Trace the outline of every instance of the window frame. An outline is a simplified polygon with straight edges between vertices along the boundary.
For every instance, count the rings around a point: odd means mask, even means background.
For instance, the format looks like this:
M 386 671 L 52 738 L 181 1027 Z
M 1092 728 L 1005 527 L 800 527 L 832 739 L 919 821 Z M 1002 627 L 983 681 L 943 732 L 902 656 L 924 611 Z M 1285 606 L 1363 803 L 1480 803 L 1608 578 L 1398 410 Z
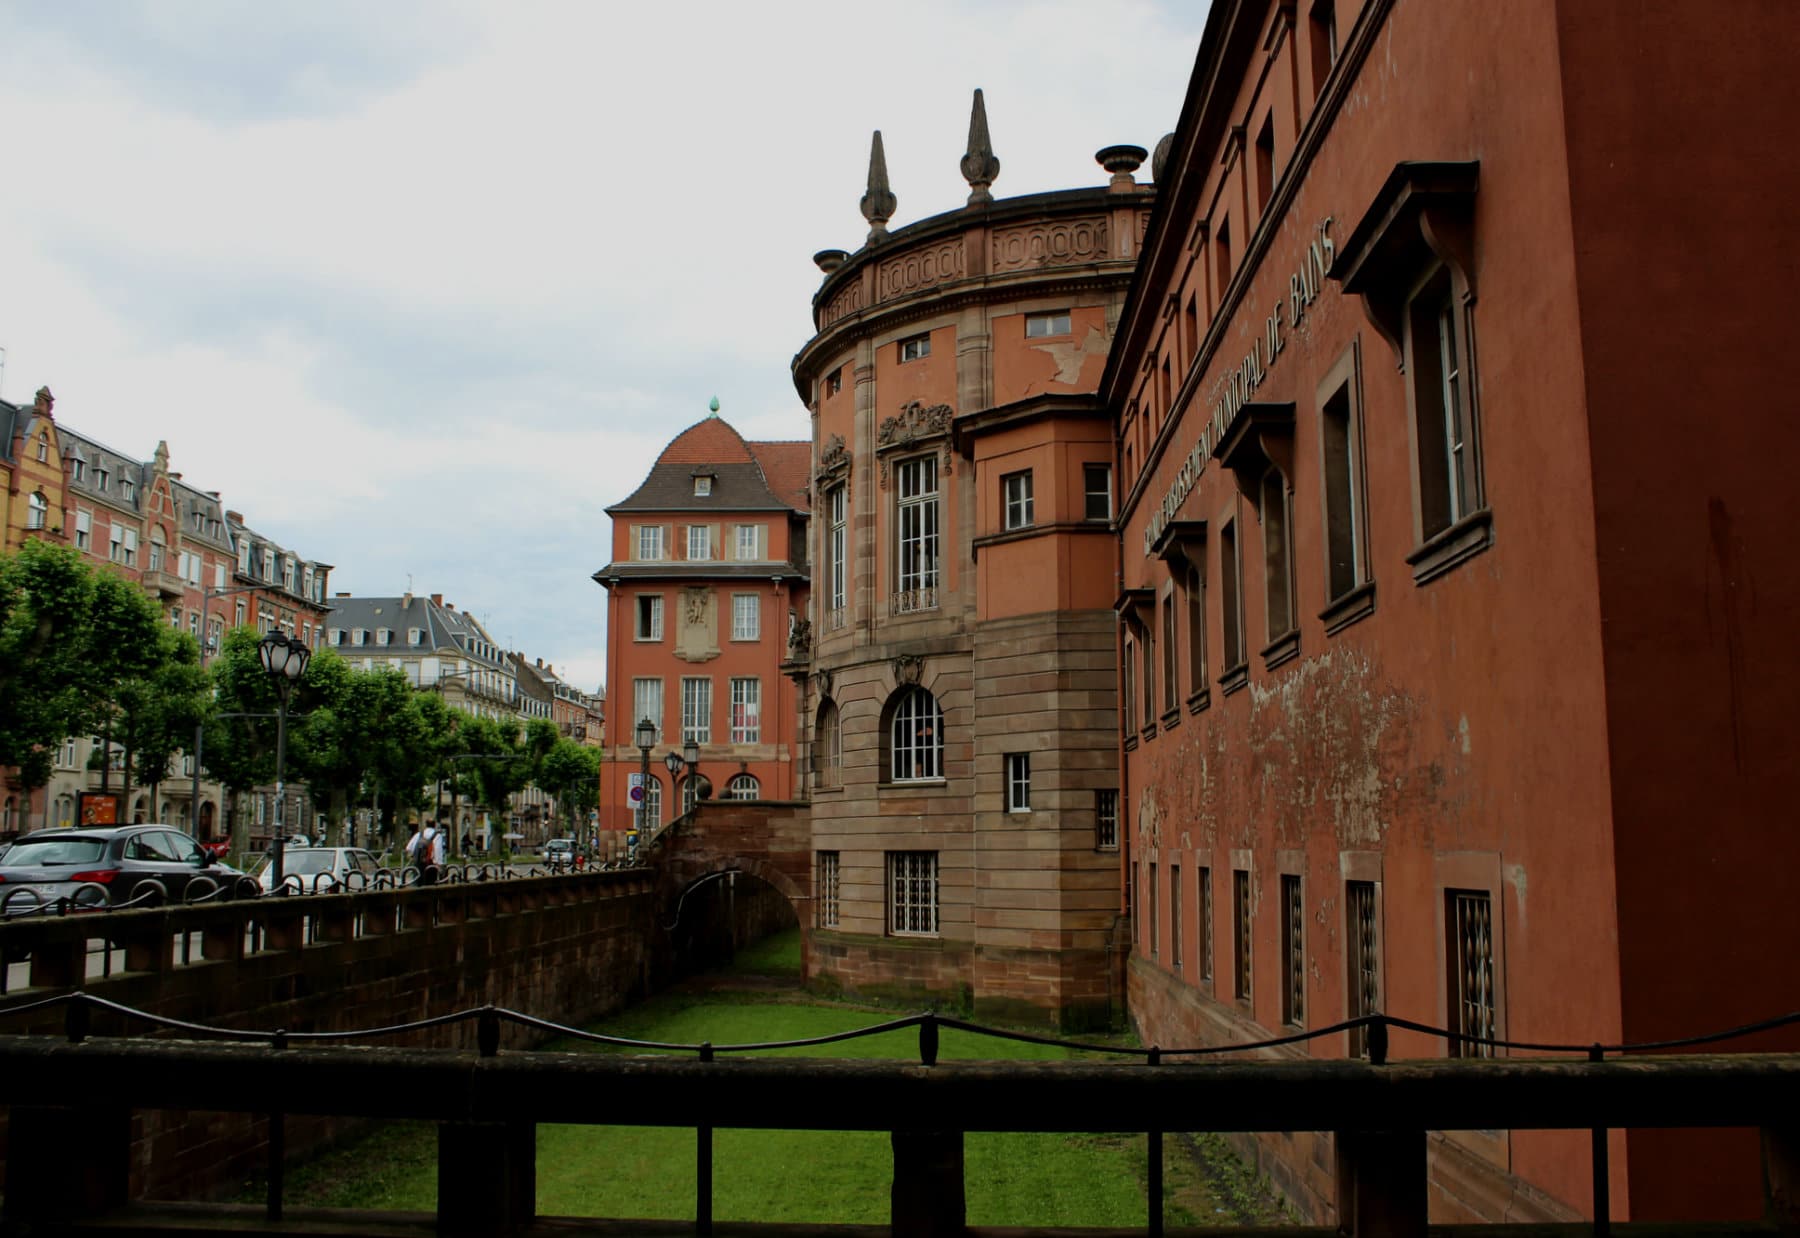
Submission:
M 1304 879 L 1298 872 L 1282 872 L 1279 882 L 1282 918 L 1280 945 L 1283 971 L 1282 1021 L 1285 1026 L 1305 1027 L 1306 992 Z
M 642 524 L 634 526 L 634 560 L 641 562 L 659 562 L 664 560 L 664 526 L 657 524 Z
M 1218 678 L 1222 691 L 1228 693 L 1243 685 L 1247 677 L 1248 653 L 1245 626 L 1242 550 L 1238 543 L 1238 514 L 1234 504 L 1220 522 L 1219 537 L 1219 601 L 1222 625 L 1220 648 L 1221 665 Z
M 895 590 L 903 611 L 934 609 L 943 574 L 942 484 L 938 458 L 935 452 L 894 462 L 893 470 L 895 501 Z
M 839 483 L 826 491 L 827 577 L 827 609 L 835 615 L 840 615 L 847 608 L 848 590 L 847 570 L 848 490 L 847 483 Z
M 1112 466 L 1105 463 L 1085 462 L 1083 466 L 1084 521 L 1101 523 L 1110 522 L 1113 516 Z M 1100 497 L 1104 514 L 1095 515 L 1095 498 Z M 1097 489 L 1094 484 L 1096 475 L 1100 478 L 1101 486 Z
M 688 525 L 686 531 L 686 560 L 693 562 L 706 562 L 712 560 L 711 525 L 703 523 Z
M 1233 995 L 1235 1000 L 1248 1005 L 1254 1001 L 1253 952 L 1254 935 L 1251 872 L 1250 868 L 1233 866 L 1232 873 L 1232 896 L 1234 960 Z
M 1003 799 L 1005 811 L 1010 814 L 1027 814 L 1031 813 L 1031 782 L 1030 753 L 1015 752 L 1003 754 Z
M 936 937 L 940 935 L 941 917 L 939 855 L 938 851 L 887 851 L 885 855 L 887 933 L 891 936 Z
M 760 678 L 753 676 L 732 676 L 729 683 L 729 742 L 734 745 L 745 744 L 757 744 L 761 742 L 760 718 L 761 714 Z
M 815 718 L 813 763 L 815 787 L 835 789 L 841 787 L 842 769 L 842 725 L 840 708 L 834 700 L 827 698 L 821 702 Z
M 711 744 L 712 676 L 681 676 L 681 743 Z
M 761 594 L 753 592 L 734 592 L 731 596 L 732 602 L 731 641 L 753 642 L 760 641 Z
M 634 642 L 657 643 L 664 639 L 665 629 L 664 618 L 665 614 L 664 595 L 658 594 L 641 593 L 635 595 L 634 610 Z
M 632 679 L 634 717 L 629 722 L 634 729 L 638 721 L 648 718 L 655 726 L 655 743 L 660 744 L 664 738 L 666 701 L 664 694 L 664 679 L 660 676 L 637 676 Z M 647 703 L 651 698 L 655 699 L 653 708 Z
M 821 850 L 815 852 L 816 928 L 837 928 L 841 919 L 841 853 L 837 850 Z
M 1072 309 L 1066 308 L 1058 310 L 1027 313 L 1024 318 L 1024 339 L 1042 339 L 1073 335 Z
M 1328 602 L 1319 614 L 1328 636 L 1372 612 L 1374 588 L 1370 552 L 1360 342 L 1354 339 L 1318 386 L 1315 403 L 1318 410 L 1321 543 L 1324 592 Z
M 752 562 L 761 561 L 760 549 L 761 541 L 759 524 L 741 524 L 734 525 L 734 557 L 737 562 Z M 749 535 L 749 554 L 745 553 L 745 534 Z
M 1119 847 L 1119 791 L 1115 788 L 1095 789 L 1095 850 L 1116 852 Z
M 921 685 L 912 685 L 896 693 L 892 700 L 884 736 L 887 742 L 887 780 L 891 783 L 934 783 L 944 781 L 944 712 L 934 694 Z M 911 732 L 903 745 L 903 727 Z
M 722 798 L 726 800 L 745 801 L 761 799 L 760 782 L 755 776 L 745 772 L 741 772 L 729 778 Z M 747 790 L 748 794 L 741 793 Z
M 1002 520 L 1003 528 L 1008 531 L 1029 528 L 1035 524 L 1033 470 L 1028 468 L 1006 474 L 1001 477 Z
M 928 331 L 901 338 L 896 341 L 896 364 L 904 364 L 928 358 L 931 354 L 931 333 Z

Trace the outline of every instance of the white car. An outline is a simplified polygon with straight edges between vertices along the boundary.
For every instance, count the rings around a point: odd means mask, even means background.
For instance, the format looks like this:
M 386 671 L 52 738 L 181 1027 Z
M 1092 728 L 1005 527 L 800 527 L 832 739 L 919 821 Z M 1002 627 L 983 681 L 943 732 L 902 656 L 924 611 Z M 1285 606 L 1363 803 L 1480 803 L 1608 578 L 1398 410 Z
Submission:
M 380 865 L 371 853 L 361 848 L 289 847 L 284 850 L 283 864 L 284 884 L 293 893 L 320 893 L 365 889 L 371 883 Z M 265 894 L 273 889 L 273 858 L 266 855 L 254 874 Z

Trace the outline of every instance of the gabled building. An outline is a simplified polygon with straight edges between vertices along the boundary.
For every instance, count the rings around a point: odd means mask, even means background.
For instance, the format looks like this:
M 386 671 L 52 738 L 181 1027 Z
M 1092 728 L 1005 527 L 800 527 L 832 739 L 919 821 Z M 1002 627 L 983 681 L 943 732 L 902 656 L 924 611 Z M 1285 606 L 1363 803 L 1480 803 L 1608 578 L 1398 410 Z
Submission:
M 67 480 L 62 464 L 64 433 L 54 418 L 54 398 L 47 387 L 39 389 L 31 406 L 18 406 L 0 400 L 0 476 L 4 481 L 0 550 L 15 550 L 29 538 L 46 537 L 66 543 L 72 536 L 66 516 Z
M 601 828 L 624 832 L 640 820 L 628 791 L 642 764 L 633 731 L 646 718 L 656 727 L 643 818 L 652 828 L 690 807 L 703 784 L 690 776 L 673 788 L 662 758 L 690 742 L 698 745 L 700 773 L 720 799 L 787 800 L 796 796 L 797 747 L 795 686 L 785 671 L 790 636 L 807 607 L 808 443 L 749 442 L 718 415 L 714 414 L 681 432 L 664 448 L 640 487 L 606 511 L 612 518 L 611 561 L 593 576 L 607 591 L 607 678 L 617 702 L 602 778 Z
M 449 705 L 466 713 L 498 719 L 521 719 L 531 716 L 524 707 L 513 657 L 498 645 L 475 617 L 445 602 L 441 593 L 423 597 L 408 593 L 395 597 L 354 597 L 344 592 L 335 595 L 324 644 L 364 671 L 384 667 L 400 670 L 413 687 L 438 691 Z

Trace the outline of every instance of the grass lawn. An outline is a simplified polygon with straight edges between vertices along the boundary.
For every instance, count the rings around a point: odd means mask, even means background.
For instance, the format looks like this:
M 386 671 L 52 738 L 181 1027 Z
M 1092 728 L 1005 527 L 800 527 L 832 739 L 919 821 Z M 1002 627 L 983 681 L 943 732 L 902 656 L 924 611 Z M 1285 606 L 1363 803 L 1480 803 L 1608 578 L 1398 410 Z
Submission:
M 965 1139 L 968 1222 L 973 1225 L 1139 1226 L 1145 1224 L 1146 1140 L 1142 1135 L 970 1133 Z M 891 1148 L 885 1132 L 719 1131 L 714 1136 L 714 1216 L 719 1219 L 884 1224 L 890 1212 Z M 538 1127 L 538 1210 L 541 1215 L 692 1219 L 695 1195 L 695 1135 L 684 1129 L 546 1125 Z M 759 993 L 723 992 L 662 994 L 592 1028 L 626 1038 L 684 1043 L 742 1044 L 801 1039 L 882 1023 L 891 1013 Z M 288 1198 L 294 1205 L 425 1210 L 435 1207 L 435 1140 L 429 1124 L 393 1123 L 290 1172 Z M 1218 1206 L 1206 1170 L 1172 1148 L 1165 1157 L 1165 1205 L 1171 1226 L 1234 1221 L 1244 1210 Z M 1070 1052 L 943 1030 L 940 1057 L 1058 1060 Z M 772 1051 L 781 1055 L 917 1059 L 917 1031 L 913 1029 L 816 1049 Z M 766 975 L 799 968 L 797 932 L 740 955 L 737 970 Z M 546 1048 L 577 1053 L 624 1051 L 580 1042 L 562 1042 Z M 795 1097 L 797 1105 L 825 1106 L 830 1097 Z

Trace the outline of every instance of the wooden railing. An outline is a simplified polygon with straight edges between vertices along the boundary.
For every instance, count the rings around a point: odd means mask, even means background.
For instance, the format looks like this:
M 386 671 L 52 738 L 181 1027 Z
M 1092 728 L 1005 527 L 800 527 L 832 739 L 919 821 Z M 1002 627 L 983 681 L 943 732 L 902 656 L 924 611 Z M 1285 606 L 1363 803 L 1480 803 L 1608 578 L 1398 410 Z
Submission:
M 284 1214 L 280 1127 L 284 1114 L 417 1119 L 438 1123 L 437 1233 L 571 1232 L 574 1220 L 540 1221 L 535 1210 L 535 1125 L 545 1123 L 694 1128 L 699 1184 L 693 1225 L 633 1222 L 630 1232 L 711 1234 L 714 1128 L 891 1131 L 894 1157 L 891 1234 L 941 1238 L 965 1233 L 962 1137 L 966 1131 L 1151 1132 L 1152 1177 L 1145 1233 L 1161 1234 L 1161 1131 L 1335 1131 L 1339 1234 L 1426 1236 L 1428 1130 L 1761 1127 L 1768 1212 L 1760 1224 L 1611 1225 L 1616 1235 L 1800 1233 L 1800 1054 L 1650 1055 L 1595 1061 L 1579 1058 L 1287 1061 L 1172 1060 L 1160 1050 L 1132 1051 L 1133 1060 L 1036 1063 L 937 1060 L 940 1027 L 971 1027 L 925 1013 L 814 1043 L 917 1026 L 919 1062 L 736 1056 L 765 1046 L 679 1046 L 681 1055 L 499 1053 L 501 1022 L 572 1031 L 492 1007 L 452 1016 L 478 1023 L 475 1051 L 334 1046 L 327 1037 L 235 1032 L 270 1044 L 87 1038 L 88 997 L 65 997 L 68 1037 L 0 1037 L 0 1099 L 12 1116 L 3 1219 L 10 1232 L 272 1232 L 388 1233 L 425 1219 L 381 1213 Z M 271 1115 L 270 1195 L 266 1208 L 162 1205 L 128 1200 L 132 1112 L 164 1109 Z M 1579 1234 L 1609 1228 L 1430 1226 L 1430 1234 Z M 732 1226 L 735 1232 L 773 1234 L 777 1226 Z M 1372 1016 L 1381 1040 L 1389 1021 Z

